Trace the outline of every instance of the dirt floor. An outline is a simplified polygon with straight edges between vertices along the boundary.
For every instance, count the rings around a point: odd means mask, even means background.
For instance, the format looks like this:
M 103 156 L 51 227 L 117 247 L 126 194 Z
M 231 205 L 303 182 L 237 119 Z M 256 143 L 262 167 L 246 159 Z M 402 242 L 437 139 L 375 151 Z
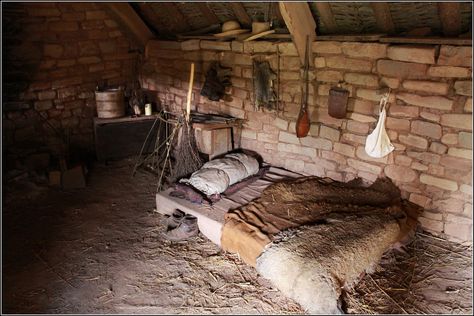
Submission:
M 165 228 L 165 217 L 154 211 L 155 203 L 156 177 L 141 171 L 131 178 L 133 160 L 124 160 L 106 165 L 97 165 L 89 171 L 87 188 L 67 191 L 37 185 L 26 179 L 8 183 L 3 190 L 2 244 L 2 313 L 39 313 L 62 314 L 70 313 L 193 314 L 298 314 L 305 313 L 298 304 L 284 296 L 251 267 L 242 262 L 238 256 L 222 252 L 218 247 L 201 235 L 184 242 L 172 243 L 160 236 Z M 376 314 L 381 313 L 413 314 L 472 313 L 472 248 L 440 240 L 430 235 L 419 232 L 405 254 L 391 252 L 385 255 L 375 274 L 365 276 L 357 286 L 345 295 L 344 300 L 348 313 Z

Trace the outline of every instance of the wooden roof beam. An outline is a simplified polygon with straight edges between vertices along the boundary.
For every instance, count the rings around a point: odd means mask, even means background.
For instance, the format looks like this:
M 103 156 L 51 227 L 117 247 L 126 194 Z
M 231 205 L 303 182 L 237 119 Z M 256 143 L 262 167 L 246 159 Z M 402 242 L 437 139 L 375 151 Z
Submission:
M 287 27 L 291 35 L 293 43 L 294 43 L 300 58 L 301 65 L 304 65 L 306 45 L 306 38 L 309 34 L 309 40 L 311 44 L 316 38 L 316 24 L 310 10 L 308 3 L 304 2 L 279 2 L 280 11 Z M 309 57 L 309 64 L 311 67 L 314 65 L 313 58 Z M 312 45 L 309 45 L 309 56 L 311 56 L 311 49 Z
M 230 4 L 233 11 L 238 20 L 242 27 L 246 28 L 251 27 L 252 21 L 252 20 L 246 11 L 244 7 L 241 2 L 231 2 Z
M 201 13 L 210 25 L 211 24 L 219 24 L 221 23 L 219 19 L 212 10 L 211 10 L 206 2 L 196 2 Z
M 128 3 L 124 2 L 117 2 L 113 3 L 112 2 L 108 3 L 104 3 L 104 4 L 126 29 L 130 35 L 132 35 L 140 46 L 145 47 L 146 43 L 151 39 L 154 38 L 154 34 Z
M 447 36 L 458 35 L 461 33 L 461 23 L 460 4 L 457 2 L 437 2 L 438 8 L 438 12 L 442 27 L 443 34 Z
M 374 14 L 378 31 L 389 34 L 395 33 L 395 28 L 390 11 L 388 3 L 384 2 L 372 2 L 371 4 Z
M 318 10 L 321 20 L 328 31 L 331 34 L 337 33 L 337 25 L 329 3 L 330 2 L 315 2 L 316 8 Z

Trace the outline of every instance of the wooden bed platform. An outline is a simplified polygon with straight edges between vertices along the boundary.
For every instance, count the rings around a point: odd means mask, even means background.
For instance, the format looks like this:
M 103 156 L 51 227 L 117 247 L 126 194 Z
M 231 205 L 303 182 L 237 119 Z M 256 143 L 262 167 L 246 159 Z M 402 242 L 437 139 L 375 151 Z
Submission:
M 265 176 L 240 190 L 229 196 L 223 196 L 221 200 L 211 205 L 213 206 L 196 204 L 184 199 L 170 196 L 169 193 L 174 190 L 171 188 L 156 194 L 156 208 L 158 212 L 164 215 L 170 215 L 174 210 L 178 209 L 186 213 L 192 214 L 198 218 L 198 225 L 202 234 L 219 246 L 221 245 L 221 233 L 224 222 L 224 216 L 227 211 L 241 206 L 260 196 L 263 190 L 275 181 L 279 181 L 284 179 L 301 177 L 303 175 L 280 168 L 271 166 Z

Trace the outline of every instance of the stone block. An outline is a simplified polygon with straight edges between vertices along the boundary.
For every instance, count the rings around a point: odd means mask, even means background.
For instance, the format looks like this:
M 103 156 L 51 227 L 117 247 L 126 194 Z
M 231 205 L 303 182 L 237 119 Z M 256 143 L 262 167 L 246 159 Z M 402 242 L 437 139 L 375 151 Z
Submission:
M 391 116 L 409 118 L 415 118 L 419 116 L 419 111 L 420 111 L 419 107 L 403 105 L 391 104 L 388 109 L 388 114 Z
M 318 81 L 327 82 L 331 82 L 338 83 L 338 82 L 343 80 L 343 76 L 341 72 L 337 71 L 330 70 L 327 70 L 323 71 L 318 71 L 316 74 L 316 78 Z
M 383 96 L 383 95 L 378 93 L 378 90 L 372 89 L 370 89 L 358 88 L 356 93 L 357 97 L 368 100 L 373 101 L 378 103 Z M 390 103 L 395 102 L 395 95 L 390 93 L 389 100 Z
M 333 151 L 326 151 L 325 150 L 321 151 L 322 158 L 329 160 L 334 161 L 341 165 L 345 165 L 346 164 L 346 160 L 347 158 L 343 155 L 340 154 Z
M 404 144 L 410 146 L 425 150 L 428 148 L 428 143 L 426 139 L 421 137 L 409 134 L 407 135 L 399 135 L 399 141 Z
M 414 78 L 412 79 L 420 78 L 424 78 L 428 69 L 428 65 L 422 64 L 412 63 L 382 59 L 377 61 L 377 70 L 380 75 L 387 76 L 397 78 Z
M 399 87 L 400 83 L 400 79 L 396 78 L 394 78 L 382 77 L 380 81 L 383 84 L 387 86 L 392 89 L 396 89 Z
M 472 81 L 456 81 L 454 85 L 454 87 L 456 94 L 468 96 L 472 96 Z
M 462 171 L 471 171 L 472 169 L 472 161 L 467 159 L 452 156 L 445 155 L 441 157 L 440 164 L 448 168 L 450 168 Z
M 447 111 L 452 110 L 453 106 L 453 100 L 440 96 L 420 96 L 415 94 L 405 93 L 396 93 L 396 98 L 401 100 L 409 104 L 418 106 L 423 107 L 430 108 Z
M 465 148 L 472 149 L 472 133 L 462 132 L 460 132 L 458 136 L 458 141 L 459 145 Z
M 310 128 L 309 135 L 315 137 L 319 135 L 319 124 L 310 123 Z M 292 132 L 296 133 L 296 128 L 295 130 L 296 123 L 292 122 L 290 122 L 289 129 L 290 132 Z
M 257 132 L 252 130 L 247 129 L 243 129 L 241 133 L 241 137 L 244 138 L 252 139 L 256 140 L 257 138 Z
M 440 155 L 432 153 L 426 152 L 411 151 L 407 151 L 406 153 L 409 157 L 417 159 L 425 162 L 437 164 L 440 162 Z
M 279 53 L 284 56 L 298 56 L 298 53 L 295 46 L 292 42 L 283 42 L 278 44 Z
M 365 144 L 366 140 L 366 136 L 363 136 L 350 133 L 343 133 L 342 136 L 342 140 L 347 141 L 353 143 L 361 144 Z M 348 125 L 349 127 L 349 123 L 348 121 Z M 356 123 L 358 122 L 353 122 Z
M 82 57 L 77 60 L 79 64 L 93 64 L 98 63 L 102 61 L 100 57 L 96 56 L 88 56 L 86 57 Z
M 52 90 L 45 90 L 47 91 L 42 91 L 38 92 L 38 99 L 41 100 L 51 100 L 56 98 L 56 91 Z
M 355 121 L 347 121 L 347 130 L 354 133 L 366 135 L 369 131 L 369 124 Z
M 42 101 L 36 101 L 34 104 L 34 106 L 35 110 L 40 111 L 45 111 L 51 108 L 52 108 L 53 105 L 52 100 L 44 100 Z
M 78 22 L 74 21 L 53 21 L 49 22 L 49 30 L 56 32 L 66 32 L 75 31 L 79 30 L 79 26 Z
M 108 18 L 108 17 L 105 11 L 99 10 L 94 10 L 92 11 L 86 11 L 86 19 L 89 20 L 102 20 Z
M 450 127 L 472 131 L 472 115 L 470 114 L 443 114 L 441 117 L 441 125 L 445 126 Z
M 414 134 L 425 136 L 435 139 L 440 139 L 442 135 L 442 129 L 440 125 L 428 122 L 417 120 L 415 120 L 411 122 L 411 132 Z
M 332 41 L 316 41 L 312 43 L 312 51 L 313 53 L 332 54 L 340 54 L 342 51 L 341 44 L 340 42 Z
M 463 183 L 460 187 L 460 191 L 464 193 L 472 196 L 473 194 L 473 190 L 472 186 L 464 184 Z M 471 209 L 471 216 L 472 214 L 472 205 L 470 205 Z
M 462 242 L 467 241 L 472 241 L 472 224 L 470 224 L 471 220 L 467 218 L 464 224 L 458 223 L 451 223 L 449 222 L 445 223 L 444 229 L 444 233 L 449 237 L 453 237 L 453 240 L 462 241 Z
M 236 41 L 232 41 L 231 43 L 231 47 L 232 51 L 237 52 L 243 52 L 244 50 L 243 46 L 244 48 L 243 42 Z
M 320 129 L 319 134 L 320 137 L 329 139 L 330 140 L 335 142 L 339 141 L 340 135 L 340 131 L 337 129 L 332 128 L 324 125 L 321 125 Z
M 378 166 L 364 162 L 350 158 L 348 159 L 347 160 L 347 164 L 351 167 L 359 171 L 363 171 L 378 175 L 381 173 L 382 169 L 380 166 Z
M 350 145 L 337 142 L 336 141 L 333 145 L 333 151 L 349 157 L 355 157 L 355 147 Z
M 280 60 L 281 64 L 281 69 L 292 70 L 296 71 L 300 69 L 301 65 L 299 57 L 283 56 L 282 56 Z
M 371 87 L 378 87 L 378 77 L 374 75 L 355 73 L 345 73 L 344 75 L 344 79 L 347 83 L 364 86 Z
M 411 166 L 412 169 L 420 171 L 428 171 L 429 167 L 425 165 L 418 162 L 413 162 Z
M 46 57 L 59 58 L 62 56 L 64 49 L 62 45 L 54 44 L 45 44 L 43 47 L 43 55 Z
M 349 112 L 347 116 L 347 118 L 348 118 L 355 121 L 363 123 L 372 123 L 378 121 L 374 117 L 361 114 L 352 112 Z
M 314 64 L 315 68 L 322 68 L 326 67 L 326 62 L 324 57 L 315 57 L 314 60 Z
M 439 154 L 443 154 L 446 153 L 448 147 L 440 143 L 434 142 L 433 142 L 430 144 L 429 151 Z
M 350 98 L 347 106 L 347 110 L 350 111 L 363 114 L 372 115 L 376 112 L 375 110 L 377 105 L 373 102 L 364 100 L 356 99 L 354 100 Z
M 428 185 L 434 186 L 440 188 L 444 190 L 453 191 L 457 191 L 458 189 L 458 184 L 454 181 L 436 177 L 434 177 L 430 175 L 425 174 L 421 174 L 420 177 L 420 182 L 421 182 Z
M 418 220 L 423 228 L 428 231 L 435 232 L 439 233 L 443 231 L 443 222 L 438 220 L 435 220 L 423 217 L 424 216 L 422 216 L 418 218 Z
M 405 80 L 402 84 L 403 88 L 410 90 L 412 90 L 424 92 L 434 94 L 438 94 L 445 95 L 448 93 L 449 89 L 449 84 L 442 82 L 438 82 L 418 80 Z
M 277 117 L 273 122 L 274 126 L 275 126 L 281 130 L 285 130 L 285 132 L 288 128 L 288 121 L 285 120 Z
M 330 68 L 341 69 L 346 69 L 356 71 L 371 72 L 372 66 L 372 62 L 365 60 L 344 57 L 342 56 L 331 56 L 325 58 L 326 66 Z
M 387 117 L 386 120 L 386 128 L 389 129 L 397 130 L 408 131 L 410 130 L 410 121 L 406 119 L 395 118 L 391 117 Z
M 342 44 L 342 52 L 346 55 L 352 57 L 365 57 L 373 59 L 377 59 L 386 57 L 387 53 L 387 48 L 388 44 L 370 43 L 345 42 L 344 42 Z
M 449 148 L 448 153 L 448 155 L 460 158 L 468 159 L 472 160 L 472 150 L 468 149 L 456 148 Z
M 318 138 L 310 136 L 306 136 L 308 137 L 300 138 L 300 141 L 303 146 L 307 146 L 313 148 L 319 149 L 330 150 L 332 149 L 332 142 L 326 139 L 322 138 Z
M 314 175 L 320 177 L 324 177 L 325 175 L 325 168 L 317 164 L 309 163 L 305 162 L 304 165 L 304 173 L 308 175 Z
M 409 201 L 418 205 L 424 208 L 426 208 L 430 205 L 431 201 L 432 200 L 428 197 L 420 194 L 415 193 L 411 193 L 409 199 Z M 439 217 L 438 220 L 441 220 L 442 218 L 441 214 L 438 215 L 440 215 L 440 219 Z M 425 213 L 425 217 L 430 217 L 428 216 L 427 216 Z
M 204 50 L 213 50 L 226 51 L 230 51 L 231 49 L 231 42 L 225 42 L 213 41 L 201 40 L 200 43 L 200 48 Z
M 28 14 L 29 15 L 33 17 L 52 17 L 61 16 L 61 11 L 57 9 L 59 8 L 53 7 L 39 7 L 36 5 L 31 5 L 31 4 L 27 7 L 26 7 Z
M 277 143 L 278 141 L 278 135 L 268 133 L 260 132 L 258 133 L 257 134 L 257 140 L 261 142 L 273 143 Z
M 402 155 L 396 155 L 394 161 L 395 159 L 395 164 L 398 165 L 407 167 L 411 165 L 412 161 L 413 161 L 412 158 Z
M 289 143 L 296 144 L 300 145 L 300 139 L 294 134 L 283 131 L 280 131 L 279 134 L 279 139 L 278 137 L 279 142 Z
M 386 176 L 396 181 L 403 182 L 411 182 L 415 180 L 417 176 L 417 173 L 410 168 L 402 166 L 392 165 L 388 165 L 384 167 L 384 172 Z
M 471 70 L 467 68 L 460 67 L 446 66 L 431 66 L 428 70 L 428 75 L 432 77 L 453 78 L 467 78 L 472 76 L 471 74 Z
M 304 161 L 300 160 L 292 159 L 286 159 L 284 165 L 285 169 L 295 172 L 299 173 L 304 171 L 305 165 Z
M 387 57 L 393 60 L 418 63 L 423 64 L 435 64 L 435 56 L 436 50 L 434 46 L 427 46 L 421 45 L 417 46 L 413 45 L 397 45 L 395 46 L 389 46 L 387 50 Z
M 292 144 L 282 143 L 278 143 L 278 151 L 280 151 L 294 154 L 298 155 L 298 154 L 312 158 L 316 156 L 316 149 L 312 148 L 304 147 L 298 145 Z
M 435 114 L 427 111 L 424 111 L 420 112 L 420 117 L 424 118 L 424 119 L 435 122 L 439 122 L 441 117 L 439 116 L 441 115 Z
M 252 66 L 252 60 L 250 56 L 251 55 L 241 54 L 235 54 L 234 61 L 236 65 Z
M 472 103 L 472 98 L 467 98 L 467 99 L 464 106 L 464 111 L 470 113 L 472 113 L 472 107 L 473 101 Z
M 441 141 L 443 144 L 452 145 L 456 145 L 458 142 L 458 134 L 450 133 L 446 134 L 445 133 L 441 139 Z
M 439 56 L 436 64 L 441 65 L 457 66 L 472 67 L 472 46 L 461 46 L 441 45 Z
M 272 43 L 273 42 L 261 41 L 250 41 L 246 42 L 243 42 L 244 53 L 250 53 L 248 54 L 257 53 L 275 53 L 276 51 L 277 46 Z
M 280 80 L 298 80 L 300 79 L 300 75 L 299 72 L 281 71 L 280 74 Z M 253 77 L 253 75 L 251 72 L 250 77 Z

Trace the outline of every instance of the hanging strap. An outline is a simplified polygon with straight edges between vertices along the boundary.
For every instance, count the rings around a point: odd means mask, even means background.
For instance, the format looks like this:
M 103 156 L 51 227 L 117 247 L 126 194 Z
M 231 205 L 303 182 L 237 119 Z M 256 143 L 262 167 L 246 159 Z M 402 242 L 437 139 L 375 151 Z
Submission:
M 379 113 L 380 113 L 385 109 L 389 99 L 391 90 L 389 89 L 388 93 L 387 93 L 380 99 L 379 108 Z

